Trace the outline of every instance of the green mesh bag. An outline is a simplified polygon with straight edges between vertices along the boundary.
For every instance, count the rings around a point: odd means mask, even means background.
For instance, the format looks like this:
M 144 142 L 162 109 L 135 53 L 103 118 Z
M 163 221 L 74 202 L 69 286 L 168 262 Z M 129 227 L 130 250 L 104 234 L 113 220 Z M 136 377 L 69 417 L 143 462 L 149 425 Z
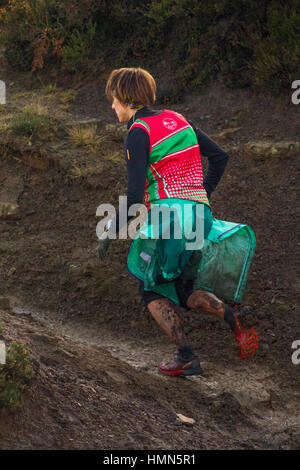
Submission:
M 182 275 L 183 279 L 195 279 L 195 288 L 201 288 L 212 292 L 225 301 L 237 303 L 241 303 L 243 295 L 247 282 L 248 274 L 254 254 L 256 245 L 256 239 L 253 231 L 249 226 L 222 221 L 214 219 L 212 227 L 202 249 L 193 253 L 183 270 Z
M 150 290 L 169 298 L 179 305 L 179 301 L 173 281 L 180 275 L 185 279 L 191 279 L 195 281 L 195 287 L 205 289 L 214 293 L 225 301 L 240 303 L 246 286 L 248 274 L 254 253 L 256 242 L 254 233 L 250 227 L 246 225 L 223 221 L 213 218 L 209 207 L 204 204 L 204 244 L 201 249 L 192 251 L 185 249 L 187 238 L 183 228 L 183 224 L 189 224 L 191 230 L 195 229 L 195 212 L 192 212 L 192 217 L 189 221 L 184 213 L 182 220 L 182 238 L 178 240 L 172 238 L 168 240 L 161 240 L 163 222 L 160 220 L 156 239 L 143 238 L 143 234 L 151 232 L 153 228 L 151 224 L 151 208 L 148 214 L 148 218 L 131 244 L 127 259 L 127 265 L 129 270 L 134 276 L 143 281 L 145 290 Z M 187 208 L 187 201 L 170 199 L 167 202 L 170 207 L 181 202 Z M 188 201 L 195 206 L 198 202 Z M 170 225 L 174 222 L 171 214 Z

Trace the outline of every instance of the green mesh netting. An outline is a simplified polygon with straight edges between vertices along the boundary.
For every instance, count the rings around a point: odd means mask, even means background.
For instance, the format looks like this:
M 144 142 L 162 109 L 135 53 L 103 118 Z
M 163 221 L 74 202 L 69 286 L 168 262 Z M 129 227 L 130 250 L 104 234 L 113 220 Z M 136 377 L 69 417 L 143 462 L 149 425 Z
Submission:
M 189 224 L 190 231 L 195 229 L 195 211 L 185 213 L 184 209 L 190 204 L 195 207 L 198 202 L 169 199 L 165 200 L 170 207 L 182 202 L 183 215 L 182 220 L 182 238 L 178 240 L 161 238 L 164 223 L 160 220 L 156 239 L 143 238 L 143 234 L 149 234 L 153 229 L 151 222 L 151 208 L 148 214 L 148 218 L 132 243 L 128 254 L 127 263 L 129 271 L 139 279 L 143 281 L 145 290 L 151 290 L 171 299 L 178 305 L 179 301 L 173 281 L 180 275 L 185 279 L 194 279 L 196 288 L 202 288 L 213 292 L 225 301 L 240 303 L 245 289 L 249 270 L 255 250 L 256 242 L 253 230 L 247 225 L 218 220 L 213 217 L 209 208 L 204 205 L 204 244 L 201 249 L 193 250 L 186 250 L 185 245 L 189 231 L 183 231 L 184 224 Z M 170 226 L 175 222 L 171 213 Z M 162 204 L 159 200 L 156 204 Z

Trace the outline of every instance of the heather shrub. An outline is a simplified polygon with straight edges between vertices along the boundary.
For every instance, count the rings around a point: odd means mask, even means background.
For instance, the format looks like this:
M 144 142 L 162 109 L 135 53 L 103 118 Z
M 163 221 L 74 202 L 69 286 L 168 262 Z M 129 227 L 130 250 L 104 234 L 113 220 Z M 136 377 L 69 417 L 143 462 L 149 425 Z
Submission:
M 6 5 L 0 11 L 0 22 L 2 26 L 0 40 L 6 47 L 6 59 L 13 69 L 33 72 L 51 64 L 56 65 L 60 64 L 67 70 L 73 71 L 76 65 L 80 66 L 89 55 L 95 31 L 95 27 L 90 20 L 97 2 L 93 0 L 66 0 L 62 2 L 55 0 L 9 0 Z
M 285 3 L 282 5 L 277 5 L 278 2 L 271 2 L 267 9 L 267 19 L 264 34 L 261 40 L 254 46 L 253 53 L 253 59 L 250 64 L 253 76 L 253 82 L 256 87 L 261 88 L 265 87 L 277 94 L 284 90 L 290 90 L 291 84 L 294 80 L 300 78 L 300 12 L 298 2 Z
M 68 72 L 82 71 L 98 74 L 115 67 L 138 66 L 148 68 L 155 73 L 163 75 L 165 71 L 172 74 L 168 90 L 165 94 L 165 99 L 180 99 L 183 93 L 200 90 L 217 77 L 229 88 L 251 86 L 262 88 L 267 87 L 278 94 L 289 88 L 292 81 L 299 78 L 300 72 L 299 42 L 300 30 L 299 0 L 219 0 L 208 2 L 204 0 L 143 0 L 115 0 L 111 2 L 104 0 L 21 0 L 0 1 L 0 40 L 6 47 L 6 56 L 9 63 L 15 70 L 25 70 L 37 73 L 41 69 L 54 66 L 56 70 Z
M 24 342 L 13 342 L 7 347 L 6 364 L 0 364 L 0 410 L 6 408 L 13 411 L 21 405 L 22 394 L 29 386 L 34 375 L 34 372 L 30 361 L 28 349 Z
M 14 134 L 32 138 L 43 135 L 48 134 L 50 130 L 51 126 L 51 122 L 48 116 L 33 107 L 26 107 L 23 112 L 17 115 L 11 120 L 10 125 L 10 129 Z

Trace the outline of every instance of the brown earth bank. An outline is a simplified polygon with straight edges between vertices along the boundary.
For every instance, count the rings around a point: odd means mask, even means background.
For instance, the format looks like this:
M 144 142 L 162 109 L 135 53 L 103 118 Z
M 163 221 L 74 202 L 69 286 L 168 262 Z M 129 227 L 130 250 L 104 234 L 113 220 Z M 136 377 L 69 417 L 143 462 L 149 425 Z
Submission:
M 19 207 L 15 217 L 0 219 L 0 294 L 9 300 L 12 308 L 1 311 L 6 341 L 22 339 L 29 344 L 36 373 L 32 387 L 25 393 L 22 408 L 13 414 L 2 413 L 0 425 L 0 449 L 296 449 L 300 447 L 299 365 L 292 364 L 292 343 L 300 337 L 296 276 L 297 268 L 297 192 L 299 152 L 270 155 L 255 154 L 243 146 L 247 141 L 266 140 L 299 140 L 299 107 L 292 106 L 287 98 L 258 97 L 246 90 L 228 91 L 217 83 L 202 96 L 186 98 L 183 103 L 171 108 L 184 114 L 211 136 L 219 133 L 221 143 L 230 157 L 224 176 L 211 200 L 214 216 L 219 219 L 249 224 L 256 234 L 257 247 L 243 301 L 243 321 L 246 327 L 254 326 L 261 341 L 256 356 L 248 361 L 240 361 L 233 336 L 225 325 L 198 312 L 181 310 L 189 340 L 198 354 L 204 370 L 203 376 L 179 379 L 165 377 L 157 374 L 157 362 L 174 354 L 173 347 L 143 307 L 137 291 L 138 283 L 126 270 L 126 256 L 130 241 L 118 240 L 112 243 L 106 260 L 100 265 L 97 258 L 96 209 L 103 202 L 117 203 L 119 195 L 126 194 L 126 171 L 122 155 L 122 142 L 111 142 L 111 152 L 118 152 L 115 159 L 105 159 L 101 155 L 87 156 L 86 167 L 95 169 L 71 178 L 64 164 L 42 170 L 26 165 L 18 153 L 0 156 L 0 201 L 14 203 Z M 73 119 L 99 118 L 106 122 L 114 122 L 115 118 L 100 92 L 102 86 L 92 84 L 81 88 L 71 109 Z M 178 423 L 176 412 L 196 420 L 191 426 Z M 71 149 L 60 158 L 69 163 Z M 229 128 L 234 130 L 222 136 L 221 132 Z M 82 155 L 79 164 L 86 164 Z

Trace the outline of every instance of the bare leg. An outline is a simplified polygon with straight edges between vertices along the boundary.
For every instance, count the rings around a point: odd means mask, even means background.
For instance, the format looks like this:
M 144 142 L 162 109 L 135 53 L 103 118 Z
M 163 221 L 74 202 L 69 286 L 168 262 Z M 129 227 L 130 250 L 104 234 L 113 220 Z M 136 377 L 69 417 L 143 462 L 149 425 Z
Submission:
M 187 301 L 188 307 L 209 314 L 219 317 L 227 322 L 234 333 L 239 347 L 239 354 L 242 359 L 246 359 L 254 355 L 258 346 L 258 336 L 253 327 L 250 331 L 244 329 L 234 315 L 234 309 L 224 303 L 213 293 L 203 290 L 195 290 L 189 297 Z
M 154 300 L 148 304 L 148 308 L 151 314 L 155 320 L 162 329 L 169 337 L 175 344 L 179 348 L 183 348 L 187 346 L 186 338 L 184 332 L 182 319 L 175 310 L 171 302 L 166 298 L 162 298 Z
M 194 354 L 193 350 L 187 343 L 183 328 L 183 324 L 182 320 L 174 308 L 171 302 L 166 298 L 162 298 L 151 301 L 148 305 L 148 309 L 157 323 L 175 344 L 178 349 L 178 354 L 177 359 L 173 362 L 161 362 L 158 366 L 159 371 L 166 374 L 176 376 L 181 375 L 185 376 L 198 375 L 202 373 L 199 360 Z
M 204 313 L 210 314 L 218 317 L 224 320 L 229 324 L 232 329 L 234 329 L 234 310 L 223 302 L 214 294 L 205 290 L 195 290 L 189 297 L 187 301 L 188 307 L 192 309 L 201 311 Z

